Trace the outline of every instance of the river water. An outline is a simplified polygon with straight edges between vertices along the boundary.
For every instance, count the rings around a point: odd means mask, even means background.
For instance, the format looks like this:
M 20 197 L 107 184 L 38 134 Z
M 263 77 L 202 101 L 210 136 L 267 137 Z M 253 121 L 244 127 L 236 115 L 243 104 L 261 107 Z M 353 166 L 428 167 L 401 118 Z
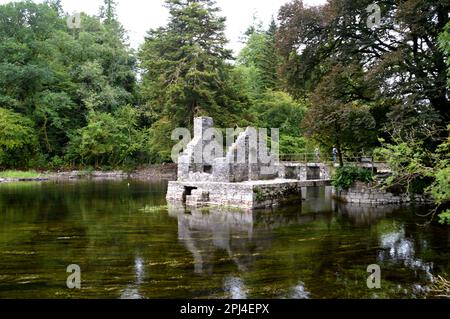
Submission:
M 187 210 L 181 207 L 168 206 L 165 200 L 166 182 L 153 183 L 134 181 L 80 181 L 72 182 L 0 184 L 0 298 L 425 298 L 433 275 L 450 274 L 450 228 L 437 225 L 422 226 L 427 220 L 416 215 L 426 213 L 428 209 L 419 207 L 401 208 L 395 207 L 373 208 L 340 204 L 332 200 L 329 188 L 311 188 L 307 190 L 303 204 L 292 207 L 252 213 L 223 208 Z M 376 264 L 381 268 L 381 289 L 367 288 L 367 266 Z M 79 265 L 81 272 L 81 289 L 67 289 L 68 265 Z

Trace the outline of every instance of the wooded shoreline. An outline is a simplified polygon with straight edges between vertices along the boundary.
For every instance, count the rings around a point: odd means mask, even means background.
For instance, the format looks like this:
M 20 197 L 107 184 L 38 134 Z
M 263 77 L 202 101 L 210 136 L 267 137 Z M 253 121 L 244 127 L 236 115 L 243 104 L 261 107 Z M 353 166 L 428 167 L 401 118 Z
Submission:
M 95 170 L 91 171 L 83 170 L 53 171 L 45 171 L 41 172 L 35 177 L 26 177 L 0 178 L 0 183 L 32 182 L 56 181 L 63 180 L 99 179 L 125 179 L 146 180 L 150 181 L 155 180 L 175 180 L 177 173 L 177 164 L 162 164 L 160 165 L 155 165 L 143 166 L 129 172 L 120 170 L 100 171 Z

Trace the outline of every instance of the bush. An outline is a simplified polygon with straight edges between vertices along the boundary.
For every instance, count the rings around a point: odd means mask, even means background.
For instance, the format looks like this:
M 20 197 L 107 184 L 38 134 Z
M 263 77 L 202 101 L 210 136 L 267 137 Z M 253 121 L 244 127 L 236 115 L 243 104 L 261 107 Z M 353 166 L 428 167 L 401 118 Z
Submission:
M 132 158 L 144 148 L 142 143 L 143 135 L 137 126 L 138 116 L 135 107 L 127 106 L 119 109 L 113 114 L 101 112 L 90 112 L 87 125 L 76 132 L 71 138 L 66 156 L 68 160 L 74 160 L 84 165 L 92 165 L 97 168 L 102 167 L 120 167 L 130 158 Z
M 354 183 L 358 181 L 363 182 L 369 182 L 373 181 L 373 176 L 372 172 L 366 169 L 357 167 L 345 166 L 347 167 L 341 167 L 337 169 L 333 178 L 332 185 L 340 189 L 349 189 Z
M 22 168 L 27 167 L 30 157 L 34 154 L 36 143 L 33 126 L 33 122 L 27 118 L 19 114 L 0 107 L 0 166 L 8 168 Z

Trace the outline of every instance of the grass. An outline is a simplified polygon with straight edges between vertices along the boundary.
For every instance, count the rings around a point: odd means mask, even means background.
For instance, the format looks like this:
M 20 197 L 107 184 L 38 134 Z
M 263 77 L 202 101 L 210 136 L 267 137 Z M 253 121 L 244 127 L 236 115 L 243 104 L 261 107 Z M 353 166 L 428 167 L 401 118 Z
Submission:
M 41 174 L 35 171 L 18 171 L 9 170 L 5 171 L 1 171 L 0 174 L 0 178 L 9 179 L 32 179 L 41 177 Z

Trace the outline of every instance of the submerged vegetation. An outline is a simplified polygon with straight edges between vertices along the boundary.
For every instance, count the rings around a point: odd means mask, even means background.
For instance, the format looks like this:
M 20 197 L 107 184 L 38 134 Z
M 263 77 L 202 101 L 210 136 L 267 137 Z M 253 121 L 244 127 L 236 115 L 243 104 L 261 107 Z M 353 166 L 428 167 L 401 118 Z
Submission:
M 246 298 L 298 298 L 306 295 L 311 298 L 422 298 L 426 296 L 421 288 L 430 285 L 429 273 L 446 278 L 445 273 L 449 273 L 450 243 L 447 229 L 434 225 L 427 227 L 417 226 L 425 220 L 417 216 L 408 208 L 351 209 L 346 205 L 332 204 L 331 197 L 322 192 L 307 194 L 309 200 L 301 208 L 294 206 L 249 214 L 225 208 L 193 209 L 190 214 L 178 209 L 164 208 L 167 183 L 132 182 L 129 187 L 126 181 L 83 181 L 36 184 L 0 184 L 0 210 L 2 214 L 0 237 L 0 266 L 2 273 L 0 284 L 0 298 L 126 298 L 132 294 L 147 298 L 228 298 L 236 289 L 225 290 L 223 286 L 236 287 L 231 280 L 239 278 L 247 292 Z M 82 290 L 64 288 L 67 278 L 66 267 L 75 260 L 84 269 L 82 281 L 87 283 Z M 367 290 L 367 265 L 378 262 L 383 270 L 382 290 Z M 145 206 L 159 210 L 149 213 L 139 212 Z
M 450 281 L 449 281 L 441 276 L 438 276 L 433 279 L 433 283 L 431 287 L 431 295 L 437 298 L 450 298 Z

